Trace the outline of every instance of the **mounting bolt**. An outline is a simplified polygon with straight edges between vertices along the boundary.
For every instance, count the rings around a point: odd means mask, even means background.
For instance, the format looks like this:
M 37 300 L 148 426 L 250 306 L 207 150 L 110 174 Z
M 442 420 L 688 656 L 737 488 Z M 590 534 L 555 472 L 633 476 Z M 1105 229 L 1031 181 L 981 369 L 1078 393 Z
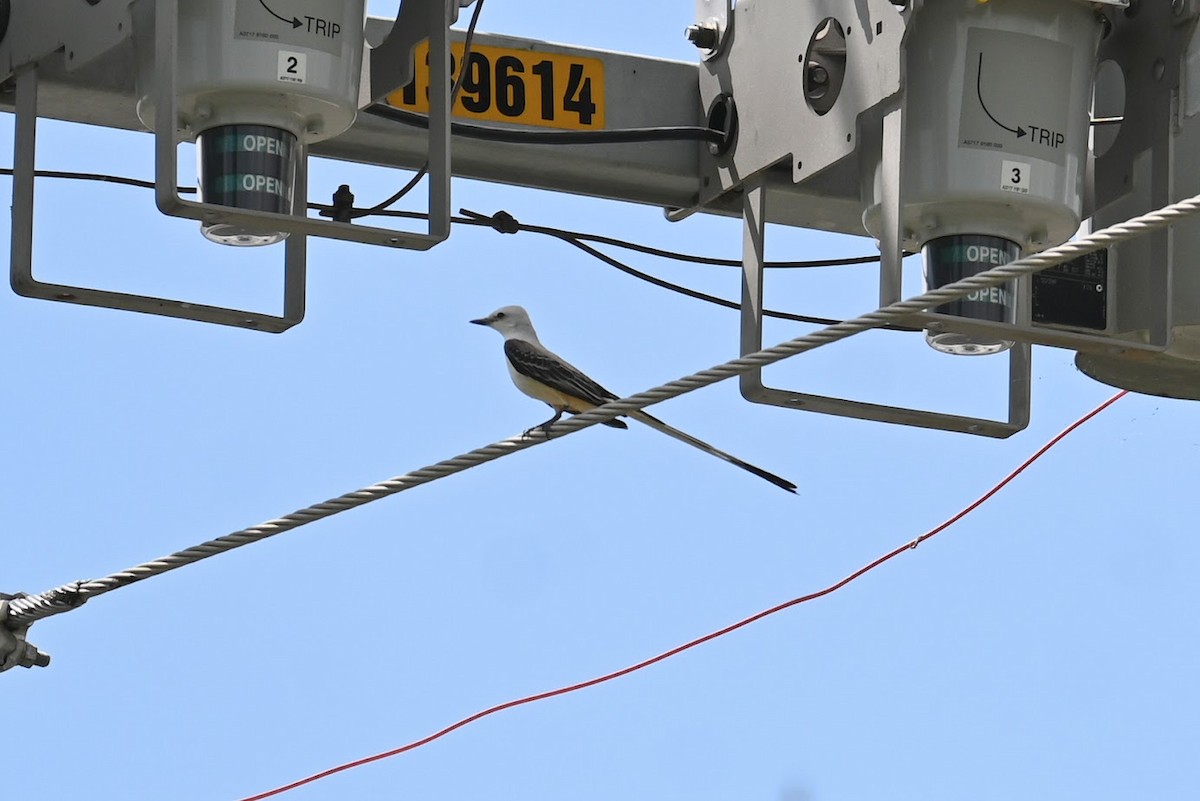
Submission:
M 705 50 L 715 50 L 720 42 L 720 32 L 716 23 L 711 21 L 689 25 L 685 29 L 685 37 L 698 48 Z
M 825 96 L 829 88 L 830 77 L 827 68 L 811 60 L 806 66 L 804 87 L 807 97 L 811 100 L 817 100 Z

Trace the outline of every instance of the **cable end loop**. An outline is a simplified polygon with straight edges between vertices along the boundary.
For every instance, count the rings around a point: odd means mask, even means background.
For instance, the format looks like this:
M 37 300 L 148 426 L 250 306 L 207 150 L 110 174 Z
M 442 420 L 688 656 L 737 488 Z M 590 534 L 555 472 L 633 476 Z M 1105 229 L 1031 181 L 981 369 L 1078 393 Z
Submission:
M 26 639 L 29 624 L 18 624 L 11 619 L 10 610 L 10 601 L 26 597 L 24 593 L 7 594 L 0 592 L 0 673 L 15 667 L 31 668 L 36 667 L 47 667 L 51 661 L 50 655 L 41 651 Z

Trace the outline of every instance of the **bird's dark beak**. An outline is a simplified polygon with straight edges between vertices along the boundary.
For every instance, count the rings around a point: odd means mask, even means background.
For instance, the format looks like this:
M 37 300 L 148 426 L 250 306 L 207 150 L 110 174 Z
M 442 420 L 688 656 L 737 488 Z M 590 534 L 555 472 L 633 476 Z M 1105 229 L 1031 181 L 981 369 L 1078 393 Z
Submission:
M 486 318 L 479 319 L 474 319 L 469 321 L 470 323 L 480 325 L 489 325 L 490 320 Z

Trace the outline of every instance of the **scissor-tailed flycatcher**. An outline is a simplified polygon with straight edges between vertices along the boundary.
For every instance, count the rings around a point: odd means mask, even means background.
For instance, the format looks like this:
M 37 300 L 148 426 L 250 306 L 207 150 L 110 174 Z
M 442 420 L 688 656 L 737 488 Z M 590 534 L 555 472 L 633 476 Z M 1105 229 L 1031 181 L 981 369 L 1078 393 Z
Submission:
M 474 324 L 489 326 L 505 336 L 504 349 L 511 377 L 517 388 L 529 396 L 547 403 L 555 410 L 554 416 L 535 428 L 547 429 L 561 418 L 564 412 L 579 414 L 618 398 L 571 364 L 545 348 L 539 340 L 526 311 L 521 306 L 506 306 L 481 319 L 471 320 Z M 795 492 L 796 485 L 780 477 L 741 460 L 665 423 L 639 409 L 626 415 L 661 432 L 750 472 L 790 492 Z M 603 424 L 616 428 L 627 429 L 626 423 L 614 417 Z

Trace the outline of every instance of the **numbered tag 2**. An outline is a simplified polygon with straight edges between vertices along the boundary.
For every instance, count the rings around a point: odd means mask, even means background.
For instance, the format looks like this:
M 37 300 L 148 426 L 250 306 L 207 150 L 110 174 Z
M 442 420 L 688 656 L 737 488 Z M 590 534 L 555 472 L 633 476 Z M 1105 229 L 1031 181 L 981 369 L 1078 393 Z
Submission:
M 305 53 L 280 50 L 278 54 L 278 72 L 277 77 L 279 81 L 302 84 L 306 83 L 306 67 L 307 57 Z

